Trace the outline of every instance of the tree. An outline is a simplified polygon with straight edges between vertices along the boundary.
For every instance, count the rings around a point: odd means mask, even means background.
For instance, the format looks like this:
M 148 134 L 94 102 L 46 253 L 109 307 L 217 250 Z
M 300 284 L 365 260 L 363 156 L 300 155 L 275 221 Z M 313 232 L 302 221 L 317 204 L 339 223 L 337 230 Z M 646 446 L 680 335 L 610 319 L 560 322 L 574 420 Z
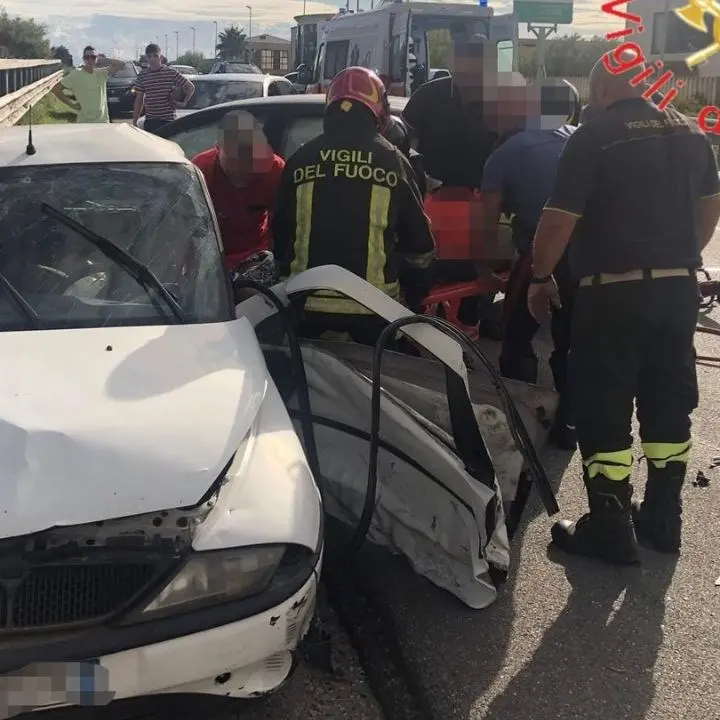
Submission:
M 32 19 L 22 19 L 18 17 L 10 17 L 3 7 L 0 11 L 0 47 L 6 48 L 8 57 L 23 59 L 40 59 L 52 57 L 51 46 L 46 34 L 46 27 Z
M 68 49 L 65 46 L 61 45 L 53 48 L 52 47 L 53 57 L 61 61 L 64 65 L 72 67 L 74 63 L 73 62 L 73 58 Z
M 191 66 L 199 70 L 205 63 L 205 58 L 203 53 L 197 52 L 186 51 L 176 59 L 175 64 Z
M 452 46 L 452 42 L 449 30 L 445 29 L 437 29 L 427 32 L 427 40 L 429 51 L 429 67 L 435 69 L 447 69 L 451 58 Z
M 242 28 L 232 24 L 222 31 L 218 37 L 218 43 L 216 47 L 218 57 L 223 60 L 244 60 L 246 55 L 246 36 Z
M 588 76 L 593 66 L 601 56 L 618 45 L 617 41 L 609 41 L 599 36 L 584 38 L 577 34 L 566 36 L 548 41 L 544 61 L 547 77 L 569 77 Z M 519 64 L 519 70 L 526 77 L 535 77 L 537 65 L 537 47 L 526 48 L 521 49 Z

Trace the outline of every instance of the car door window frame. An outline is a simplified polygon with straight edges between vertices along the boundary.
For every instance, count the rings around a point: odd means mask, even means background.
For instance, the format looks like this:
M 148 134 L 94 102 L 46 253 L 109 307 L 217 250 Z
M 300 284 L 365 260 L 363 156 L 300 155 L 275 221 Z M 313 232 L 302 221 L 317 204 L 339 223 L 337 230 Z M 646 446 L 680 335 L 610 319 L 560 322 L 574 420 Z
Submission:
M 220 124 L 226 113 L 234 109 L 231 107 L 219 112 L 212 113 L 208 119 L 202 124 L 197 123 L 197 113 L 187 117 L 187 127 L 179 127 L 177 133 L 171 135 L 166 132 L 161 135 L 167 139 L 180 145 L 189 161 L 196 155 L 212 148 L 216 142 Z M 187 135 L 194 131 L 200 132 L 205 129 L 212 130 L 214 137 L 213 141 L 207 146 L 192 153 L 188 154 L 184 147 L 176 138 L 184 134 Z M 263 127 L 267 126 L 270 115 L 264 107 L 258 111 L 251 107 L 247 108 L 243 108 L 255 116 Z M 273 145 L 271 138 L 267 138 L 271 145 Z
M 324 115 L 324 105 L 318 105 L 317 107 L 313 106 L 304 109 L 312 111 L 308 112 L 297 112 L 287 116 L 276 152 L 287 162 L 289 156 L 286 149 L 292 127 L 295 122 L 308 119 L 318 119 L 320 123 L 320 131 L 316 137 L 322 134 L 322 122 Z

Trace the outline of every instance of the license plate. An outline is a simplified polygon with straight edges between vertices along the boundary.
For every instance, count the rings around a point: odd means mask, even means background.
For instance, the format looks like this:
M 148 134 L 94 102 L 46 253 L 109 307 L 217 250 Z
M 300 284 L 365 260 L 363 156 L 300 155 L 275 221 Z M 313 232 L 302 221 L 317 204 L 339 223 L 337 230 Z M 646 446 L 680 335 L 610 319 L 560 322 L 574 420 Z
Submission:
M 108 100 L 109 103 L 115 103 L 119 102 L 119 98 L 117 97 L 109 97 Z
M 0 675 L 0 720 L 23 713 L 44 708 L 73 705 L 86 706 L 100 706 L 108 704 L 113 698 L 115 693 L 108 691 L 108 671 L 97 660 L 71 663 L 41 663 L 33 664 L 14 672 Z

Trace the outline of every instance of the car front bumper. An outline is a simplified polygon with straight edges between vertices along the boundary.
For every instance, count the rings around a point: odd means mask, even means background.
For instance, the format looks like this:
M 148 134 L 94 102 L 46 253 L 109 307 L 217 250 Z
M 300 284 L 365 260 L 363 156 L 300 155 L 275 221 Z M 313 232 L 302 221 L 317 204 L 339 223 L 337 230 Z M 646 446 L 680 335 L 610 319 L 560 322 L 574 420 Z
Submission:
M 0 707 L 0 718 L 6 718 L 31 710 L 45 710 L 82 704 L 105 704 L 109 701 L 164 694 L 209 694 L 241 699 L 257 698 L 278 689 L 290 676 L 294 667 L 293 653 L 310 626 L 316 603 L 318 574 L 314 571 L 301 588 L 276 606 L 250 617 L 206 630 L 101 656 L 94 660 L 102 670 L 95 675 L 102 678 L 102 683 L 94 682 L 94 692 L 86 695 L 85 701 L 78 701 L 77 688 L 78 682 L 71 663 L 45 663 L 29 666 L 6 676 L 0 675 L 0 692 L 5 684 L 12 689 L 12 707 Z M 65 684 L 56 680 L 63 677 L 68 678 Z M 48 675 L 55 680 L 48 684 Z
M 292 654 L 308 629 L 316 605 L 317 583 L 314 573 L 302 588 L 281 604 L 262 613 L 231 624 L 159 643 L 100 657 L 100 665 L 107 669 L 110 691 L 115 693 L 115 699 L 163 693 L 208 693 L 240 698 L 256 697 L 273 691 L 286 680 L 293 667 Z

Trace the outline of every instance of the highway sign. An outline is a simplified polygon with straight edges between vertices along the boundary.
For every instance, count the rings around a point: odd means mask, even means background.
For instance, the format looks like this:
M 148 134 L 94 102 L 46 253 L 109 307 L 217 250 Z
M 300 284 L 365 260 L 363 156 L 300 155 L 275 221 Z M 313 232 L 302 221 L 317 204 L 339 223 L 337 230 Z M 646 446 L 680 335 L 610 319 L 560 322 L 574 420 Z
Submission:
M 573 19 L 573 0 L 514 0 L 513 12 L 516 14 L 518 22 L 525 23 L 571 24 Z

